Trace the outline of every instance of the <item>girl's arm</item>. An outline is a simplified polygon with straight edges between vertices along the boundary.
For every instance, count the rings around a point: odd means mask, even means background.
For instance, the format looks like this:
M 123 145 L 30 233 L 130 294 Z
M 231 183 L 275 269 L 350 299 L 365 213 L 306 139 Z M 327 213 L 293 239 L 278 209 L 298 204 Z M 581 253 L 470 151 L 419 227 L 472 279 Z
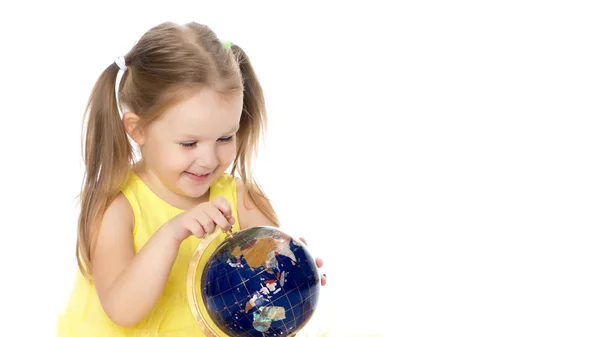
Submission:
M 161 296 L 163 292 L 179 249 L 179 243 L 173 237 L 166 226 L 161 227 L 148 241 L 136 256 L 133 244 L 132 235 L 134 224 L 134 218 L 132 210 L 127 199 L 120 193 L 107 209 L 102 220 L 95 247 L 92 254 L 92 273 L 98 295 L 104 311 L 112 321 L 121 326 L 128 327 L 134 326 L 144 319 L 151 311 Z

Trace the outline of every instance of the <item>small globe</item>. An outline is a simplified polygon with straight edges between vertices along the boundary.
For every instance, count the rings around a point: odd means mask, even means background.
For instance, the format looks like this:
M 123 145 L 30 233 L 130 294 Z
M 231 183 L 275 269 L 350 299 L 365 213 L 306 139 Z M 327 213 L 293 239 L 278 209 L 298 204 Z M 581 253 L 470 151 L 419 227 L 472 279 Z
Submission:
M 237 232 L 220 244 L 208 260 L 200 281 L 200 292 L 209 316 L 214 323 L 229 336 L 235 337 L 242 336 L 288 336 L 298 332 L 309 320 L 315 311 L 318 300 L 320 288 L 319 274 L 314 260 L 303 243 L 294 239 L 277 228 L 269 227 L 253 227 Z

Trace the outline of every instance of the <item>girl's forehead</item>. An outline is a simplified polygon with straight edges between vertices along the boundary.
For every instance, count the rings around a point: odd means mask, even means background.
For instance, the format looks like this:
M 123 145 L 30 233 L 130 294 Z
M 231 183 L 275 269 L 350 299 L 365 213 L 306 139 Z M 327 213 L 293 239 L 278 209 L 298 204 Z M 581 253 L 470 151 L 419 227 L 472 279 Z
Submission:
M 190 133 L 191 131 L 202 132 L 213 131 L 219 133 L 226 132 L 233 127 L 237 127 L 241 117 L 243 103 L 243 99 L 239 93 L 234 93 L 224 94 L 208 89 L 204 89 L 179 102 L 166 111 L 164 113 L 161 119 L 165 127 L 174 132 L 178 132 Z

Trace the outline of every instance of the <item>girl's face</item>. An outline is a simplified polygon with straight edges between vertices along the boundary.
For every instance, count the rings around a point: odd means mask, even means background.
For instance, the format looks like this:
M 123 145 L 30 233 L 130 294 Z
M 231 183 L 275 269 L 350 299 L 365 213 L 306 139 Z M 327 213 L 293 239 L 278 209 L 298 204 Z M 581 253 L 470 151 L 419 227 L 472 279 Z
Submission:
M 238 129 L 242 111 L 243 99 L 241 92 L 223 94 L 208 88 L 202 88 L 164 113 L 144 129 L 140 148 L 143 160 L 143 170 L 159 195 L 173 204 L 186 204 L 185 200 L 202 198 L 206 194 L 211 183 L 222 174 L 232 163 L 236 154 L 236 133 Z

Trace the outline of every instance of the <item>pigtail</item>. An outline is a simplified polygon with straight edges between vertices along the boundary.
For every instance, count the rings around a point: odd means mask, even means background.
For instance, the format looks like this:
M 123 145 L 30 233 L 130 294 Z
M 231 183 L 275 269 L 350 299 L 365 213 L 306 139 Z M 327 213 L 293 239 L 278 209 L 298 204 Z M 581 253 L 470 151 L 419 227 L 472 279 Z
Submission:
M 122 123 L 116 100 L 115 85 L 119 67 L 113 62 L 99 77 L 93 89 L 87 105 L 84 121 L 86 121 L 83 151 L 83 157 L 85 165 L 85 172 L 80 197 L 81 208 L 78 223 L 78 231 L 76 253 L 80 270 L 87 277 L 91 277 L 91 258 L 99 228 L 104 212 L 125 183 L 132 163 L 133 153 Z
M 236 170 L 244 184 L 250 199 L 267 218 L 276 226 L 280 225 L 275 212 L 270 202 L 263 191 L 254 179 L 251 168 L 256 152 L 259 141 L 266 125 L 266 110 L 263 92 L 255 72 L 246 53 L 237 45 L 231 44 L 231 49 L 238 62 L 243 82 L 243 110 L 240 122 L 240 128 L 238 132 L 238 144 L 237 153 L 232 166 L 232 176 Z

